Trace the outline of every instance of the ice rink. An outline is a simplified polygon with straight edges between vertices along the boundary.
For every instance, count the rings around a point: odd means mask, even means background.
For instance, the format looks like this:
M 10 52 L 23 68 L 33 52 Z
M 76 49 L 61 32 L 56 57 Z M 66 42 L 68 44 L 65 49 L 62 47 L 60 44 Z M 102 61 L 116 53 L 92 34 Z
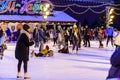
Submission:
M 108 73 L 108 71 L 110 67 L 110 60 L 109 62 L 110 57 L 112 54 L 115 48 L 116 47 L 111 47 L 110 42 L 107 48 L 104 44 L 104 48 L 98 48 L 98 44 L 100 44 L 96 41 L 91 41 L 91 47 L 84 47 L 82 46 L 77 55 L 75 54 L 62 54 L 57 52 L 57 46 L 53 47 L 51 42 L 47 43 L 54 51 L 54 56 L 52 57 L 34 57 L 30 58 L 28 66 L 28 71 L 29 75 L 31 78 L 31 80 L 105 80 Z M 17 61 L 14 56 L 15 45 L 17 45 L 14 43 L 9 43 L 7 44 L 8 48 L 4 53 L 4 57 L 3 60 L 0 60 L 0 80 L 16 80 L 17 72 Z M 34 52 L 38 52 L 38 48 L 34 48 L 34 46 L 33 46 L 29 48 L 31 53 L 33 49 L 34 50 L 36 51 Z M 72 52 L 71 48 L 70 47 L 70 52 Z M 22 72 L 23 74 L 23 66 L 22 68 Z M 21 75 L 25 76 L 24 75 L 24 74 Z M 105 45 L 105 42 L 104 43 Z

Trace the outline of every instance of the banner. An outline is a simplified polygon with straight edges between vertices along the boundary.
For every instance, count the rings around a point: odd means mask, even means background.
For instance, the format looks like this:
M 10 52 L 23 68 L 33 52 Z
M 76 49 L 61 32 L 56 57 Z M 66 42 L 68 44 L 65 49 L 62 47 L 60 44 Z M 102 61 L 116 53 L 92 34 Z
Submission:
M 52 3 L 48 0 L 38 0 L 40 1 L 32 0 L 22 0 L 21 2 L 13 1 L 6 0 L 5 2 L 4 0 L 0 2 L 0 14 L 40 14 L 41 10 L 42 12 L 43 4 L 46 3 L 50 4 L 50 8 L 54 8 L 53 7 Z

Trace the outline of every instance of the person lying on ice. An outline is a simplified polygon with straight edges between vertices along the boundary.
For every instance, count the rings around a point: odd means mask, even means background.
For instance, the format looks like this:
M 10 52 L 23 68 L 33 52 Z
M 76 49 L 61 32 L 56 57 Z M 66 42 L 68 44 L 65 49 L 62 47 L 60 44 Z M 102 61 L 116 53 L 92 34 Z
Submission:
M 49 50 L 49 46 L 47 44 L 45 48 L 46 49 L 44 49 L 40 52 L 39 53 L 35 53 L 33 50 L 31 54 L 32 56 L 30 57 L 35 57 L 33 56 L 38 57 L 49 57 L 53 56 L 53 50 Z
M 64 46 L 62 49 L 58 50 L 58 52 L 66 54 L 70 53 L 69 52 L 68 46 Z

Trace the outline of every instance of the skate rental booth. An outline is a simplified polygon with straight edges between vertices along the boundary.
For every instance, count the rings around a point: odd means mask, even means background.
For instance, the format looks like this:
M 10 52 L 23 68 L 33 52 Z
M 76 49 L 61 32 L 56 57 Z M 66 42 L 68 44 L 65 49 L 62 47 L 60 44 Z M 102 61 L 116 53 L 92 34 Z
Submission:
M 3 26 L 4 30 L 7 27 L 12 28 L 10 27 L 15 27 L 17 31 L 17 29 L 22 25 L 20 24 L 25 24 L 25 23 L 29 25 L 32 29 L 33 28 L 37 25 L 45 24 L 45 26 L 53 26 L 62 25 L 67 26 L 72 25 L 78 21 L 68 15 L 62 11 L 53 11 L 53 4 L 48 0 L 43 0 L 35 1 L 37 0 L 23 1 L 18 0 L 16 1 L 0 1 L 1 6 L 0 9 L 0 25 Z M 44 9 L 45 4 L 49 4 L 49 6 L 47 10 L 45 7 L 45 10 Z M 46 16 L 45 13 L 48 13 L 49 11 L 49 15 Z M 45 11 L 46 10 L 46 12 L 43 11 Z

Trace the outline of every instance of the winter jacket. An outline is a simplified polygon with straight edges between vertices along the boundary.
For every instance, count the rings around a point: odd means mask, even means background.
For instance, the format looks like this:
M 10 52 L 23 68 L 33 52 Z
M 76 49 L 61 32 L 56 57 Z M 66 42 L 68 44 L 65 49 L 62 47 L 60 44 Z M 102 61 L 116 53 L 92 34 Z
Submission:
M 29 38 L 26 33 L 21 33 L 18 39 L 15 50 L 15 55 L 16 59 L 21 60 L 27 60 L 28 62 L 29 58 L 29 46 L 31 46 L 35 43 L 33 42 L 29 42 Z
M 0 39 L 0 45 L 1 47 L 3 43 L 4 45 L 5 40 L 5 36 L 2 36 Z
M 46 48 L 42 50 L 41 53 L 41 54 L 45 55 L 48 54 L 48 50 Z
M 84 32 L 84 38 L 87 39 L 85 40 L 90 39 L 90 31 L 87 27 Z
M 6 33 L 9 38 L 11 36 L 11 32 L 9 28 L 7 28 Z
M 120 69 L 120 46 L 116 47 L 116 48 L 112 56 L 111 57 L 110 61 L 112 65 L 112 66 L 117 67 L 119 67 Z
M 106 29 L 106 32 L 107 36 L 113 36 L 114 32 L 114 29 L 111 27 L 110 27 Z
M 98 32 L 98 37 L 99 41 L 102 41 L 103 40 L 103 36 L 101 32 Z
M 3 30 L 0 30 L 0 39 L 3 35 Z
M 33 37 L 35 41 L 38 41 L 38 28 L 35 28 L 33 32 Z
M 40 28 L 38 31 L 38 40 L 41 41 L 45 41 L 45 37 L 42 30 Z

